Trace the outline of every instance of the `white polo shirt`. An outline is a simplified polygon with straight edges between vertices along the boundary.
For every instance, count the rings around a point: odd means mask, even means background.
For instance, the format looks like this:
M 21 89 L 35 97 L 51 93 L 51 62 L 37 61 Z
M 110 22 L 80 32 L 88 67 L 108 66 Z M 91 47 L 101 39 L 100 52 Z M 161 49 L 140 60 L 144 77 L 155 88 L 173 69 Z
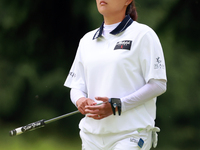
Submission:
M 147 26 L 132 20 L 129 15 L 126 17 L 106 38 L 102 36 L 103 24 L 100 28 L 86 34 L 80 41 L 76 56 L 68 76 L 64 85 L 70 88 L 75 88 L 87 93 L 88 98 L 95 100 L 95 96 L 114 98 L 120 98 L 128 95 L 136 91 L 147 83 L 151 79 L 162 79 L 166 80 L 165 62 L 161 45 L 157 36 L 153 30 Z M 97 134 L 116 133 L 126 131 L 133 131 L 139 128 L 145 128 L 148 126 L 154 127 L 155 123 L 154 121 L 156 117 L 156 97 L 137 107 L 124 112 L 123 111 L 121 116 L 115 115 L 117 116 L 112 115 L 101 120 L 95 120 L 88 117 L 84 117 L 79 124 L 80 129 L 86 132 Z

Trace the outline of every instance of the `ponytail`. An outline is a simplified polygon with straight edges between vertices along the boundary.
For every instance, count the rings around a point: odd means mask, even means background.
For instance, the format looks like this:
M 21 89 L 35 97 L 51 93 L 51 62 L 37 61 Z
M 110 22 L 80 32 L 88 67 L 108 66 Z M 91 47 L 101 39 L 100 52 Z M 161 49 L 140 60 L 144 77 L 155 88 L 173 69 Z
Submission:
M 135 1 L 133 0 L 127 7 L 126 11 L 126 15 L 130 15 L 131 18 L 135 21 L 136 21 L 138 17 L 135 4 Z

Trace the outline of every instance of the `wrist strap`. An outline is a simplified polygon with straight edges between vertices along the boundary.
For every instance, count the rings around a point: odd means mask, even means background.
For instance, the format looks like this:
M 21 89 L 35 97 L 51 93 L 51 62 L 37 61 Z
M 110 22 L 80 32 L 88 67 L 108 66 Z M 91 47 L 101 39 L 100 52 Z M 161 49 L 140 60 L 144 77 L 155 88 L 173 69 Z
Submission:
M 109 102 L 111 105 L 114 116 L 116 113 L 115 114 L 116 111 L 116 106 L 118 111 L 119 117 L 121 114 L 121 100 L 118 98 L 111 98 L 110 97 Z

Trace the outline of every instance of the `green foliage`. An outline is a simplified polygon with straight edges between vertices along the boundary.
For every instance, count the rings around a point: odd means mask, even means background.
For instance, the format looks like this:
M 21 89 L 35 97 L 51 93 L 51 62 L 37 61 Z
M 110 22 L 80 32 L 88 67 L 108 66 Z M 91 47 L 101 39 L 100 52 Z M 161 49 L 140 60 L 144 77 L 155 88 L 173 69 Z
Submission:
M 48 135 L 42 134 L 44 135 L 38 134 L 38 130 L 40 132 L 45 129 L 43 129 L 42 128 L 28 134 L 20 135 L 16 137 L 11 137 L 13 138 L 6 136 L 1 136 L 7 134 L 6 130 L 2 131 L 1 130 L 0 142 L 1 140 L 1 145 L 0 150 L 42 150 L 80 150 L 81 148 L 81 141 L 82 140 L 73 138 L 68 135 L 67 135 L 64 137 L 57 135 Z M 9 130 L 9 128 L 5 128 L 8 130 Z
M 10 124 L 11 129 L 32 122 L 42 119 L 48 119 L 76 110 L 69 98 L 69 89 L 63 86 L 65 80 L 75 55 L 79 40 L 85 33 L 100 26 L 103 17 L 98 13 L 95 2 L 91 0 L 87 1 L 73 0 L 75 1 L 35 0 L 26 1 L 18 0 L 0 0 L 0 7 L 0 87 L 0 124 L 2 129 L 10 130 L 5 125 Z M 200 45 L 199 41 L 200 27 L 200 0 L 162 0 L 156 1 L 144 0 L 136 1 L 139 18 L 138 21 L 148 25 L 154 29 L 160 38 L 164 50 L 166 62 L 168 81 L 168 89 L 166 93 L 158 98 L 157 106 L 157 118 L 156 123 L 161 129 L 159 136 L 158 150 L 195 150 L 199 148 L 200 130 L 199 131 L 200 97 L 199 77 L 200 71 Z M 4 142 L 5 149 L 14 149 L 14 147 L 22 147 L 22 149 L 48 149 L 54 148 L 63 149 L 64 143 L 61 139 L 65 139 L 69 135 L 78 137 L 78 123 L 82 116 L 76 115 L 51 124 L 44 129 L 40 129 L 34 133 L 36 134 L 28 133 L 19 136 L 36 136 L 35 148 L 26 143 L 32 143 L 25 138 L 21 138 L 12 139 L 13 145 L 8 145 Z M 42 138 L 42 142 L 36 139 L 42 135 L 53 135 L 57 137 L 63 136 L 60 139 Z M 3 132 L 3 136 L 7 136 L 7 132 Z M 68 149 L 76 148 L 76 144 Z

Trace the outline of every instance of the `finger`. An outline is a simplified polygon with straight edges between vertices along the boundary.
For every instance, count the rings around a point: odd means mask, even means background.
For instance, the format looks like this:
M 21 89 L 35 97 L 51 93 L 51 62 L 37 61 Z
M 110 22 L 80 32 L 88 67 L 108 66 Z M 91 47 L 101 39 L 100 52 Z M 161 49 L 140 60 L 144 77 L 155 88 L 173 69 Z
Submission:
M 85 113 L 96 114 L 100 113 L 99 112 L 99 109 L 85 109 Z
M 78 110 L 79 110 L 81 114 L 85 115 L 86 114 L 84 110 L 82 108 L 78 108 Z
M 96 105 L 97 103 L 92 100 L 93 101 L 88 101 L 86 105 Z
M 105 115 L 91 114 L 87 114 L 87 118 L 88 117 L 92 118 L 96 120 L 100 120 L 106 117 Z
M 94 102 L 89 106 L 93 106 L 98 105 L 96 104 L 98 103 Z
M 102 108 L 102 106 L 100 105 L 95 105 L 93 106 L 85 106 L 85 109 L 94 110 L 98 109 L 98 110 Z
M 95 97 L 96 100 L 99 100 L 104 102 L 108 101 L 108 97 Z

